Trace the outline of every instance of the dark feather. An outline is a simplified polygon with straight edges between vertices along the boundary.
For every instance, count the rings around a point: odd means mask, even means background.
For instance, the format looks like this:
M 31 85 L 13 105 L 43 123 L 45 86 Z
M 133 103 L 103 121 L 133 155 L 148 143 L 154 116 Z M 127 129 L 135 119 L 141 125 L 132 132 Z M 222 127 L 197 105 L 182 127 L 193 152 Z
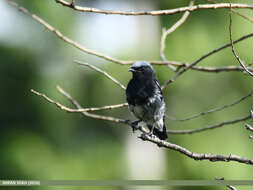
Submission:
M 139 62 L 134 64 L 130 69 L 131 72 L 133 72 L 133 76 L 127 86 L 126 93 L 126 98 L 129 105 L 130 110 L 136 117 L 142 121 L 146 122 L 148 126 L 151 126 L 151 131 L 153 131 L 153 134 L 157 136 L 163 140 L 167 138 L 166 128 L 164 122 L 163 117 L 164 119 L 165 106 L 160 85 L 151 66 L 147 63 L 143 62 Z

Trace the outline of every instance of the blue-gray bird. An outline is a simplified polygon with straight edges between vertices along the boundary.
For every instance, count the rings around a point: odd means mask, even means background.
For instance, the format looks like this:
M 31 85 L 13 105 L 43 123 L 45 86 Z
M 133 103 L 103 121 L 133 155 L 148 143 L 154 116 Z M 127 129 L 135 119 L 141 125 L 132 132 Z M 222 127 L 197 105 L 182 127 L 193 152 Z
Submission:
M 145 62 L 135 62 L 129 70 L 132 74 L 132 78 L 128 84 L 126 90 L 126 99 L 129 105 L 129 109 L 139 120 L 133 123 L 138 126 L 138 123 L 142 121 L 145 122 L 150 130 L 150 134 L 156 135 L 159 139 L 164 140 L 168 138 L 166 131 L 165 121 L 165 103 L 162 94 L 161 88 L 159 82 L 158 82 L 153 69 L 149 63 Z

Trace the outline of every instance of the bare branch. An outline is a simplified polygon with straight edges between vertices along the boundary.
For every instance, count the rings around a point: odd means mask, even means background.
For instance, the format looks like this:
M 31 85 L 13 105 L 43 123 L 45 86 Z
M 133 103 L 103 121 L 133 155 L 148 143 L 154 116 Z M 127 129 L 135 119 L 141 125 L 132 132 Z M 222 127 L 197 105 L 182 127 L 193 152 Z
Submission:
M 112 122 L 126 124 L 131 125 L 131 122 L 128 120 L 126 120 L 122 119 L 109 116 L 100 115 L 96 114 L 92 114 L 88 112 L 81 112 L 84 116 L 96 119 L 110 121 Z M 64 96 L 74 105 L 79 109 L 82 109 L 81 105 L 69 94 L 63 90 L 60 86 L 58 86 L 56 87 L 59 92 Z
M 44 94 L 36 91 L 32 89 L 31 88 L 31 92 L 37 95 L 42 97 L 48 101 L 49 102 L 56 105 L 59 108 L 64 111 L 69 112 L 75 113 L 76 112 L 82 112 L 95 111 L 106 110 L 119 108 L 124 107 L 128 105 L 127 103 L 120 104 L 107 106 L 100 107 L 88 108 L 82 108 L 80 107 L 79 109 L 75 109 L 69 108 L 65 106 L 60 103 L 53 100 Z
M 253 75 L 253 73 L 250 71 L 248 69 L 244 64 L 242 60 L 240 58 L 236 53 L 234 48 L 234 44 L 232 38 L 232 8 L 230 5 L 230 13 L 229 11 L 230 15 L 229 13 L 230 19 L 229 28 L 229 32 L 230 40 L 232 48 L 232 51 L 234 55 L 237 60 L 247 73 L 251 75 L 252 77 Z
M 169 15 L 190 11 L 190 12 L 202 9 L 214 9 L 229 8 L 230 6 L 230 4 L 229 3 L 209 4 L 201 4 L 193 6 L 183 7 L 172 9 L 165 10 L 145 11 L 119 11 L 108 11 L 95 8 L 85 7 L 77 6 L 64 0 L 55 0 L 56 2 L 61 4 L 62 5 L 73 9 L 77 11 L 83 12 L 87 12 L 103 14 L 110 15 L 114 14 L 119 15 L 133 16 L 148 15 L 154 16 L 163 15 Z M 238 8 L 249 9 L 253 9 L 253 5 L 247 4 L 231 4 L 232 8 Z
M 88 63 L 86 63 L 75 60 L 74 62 L 80 65 L 89 67 L 90 68 L 104 75 L 111 80 L 121 88 L 124 90 L 126 89 L 126 87 L 113 77 L 106 72 Z
M 164 53 L 165 49 L 165 42 L 168 35 L 173 32 L 180 26 L 185 22 L 188 17 L 190 13 L 189 11 L 186 11 L 183 15 L 172 27 L 167 30 L 163 30 L 161 38 L 160 56 L 165 62 L 166 58 L 166 57 Z M 195 1 L 190 1 L 189 7 L 193 6 L 194 2 Z
M 215 129 L 223 126 L 228 125 L 234 124 L 240 122 L 245 121 L 251 118 L 251 115 L 249 115 L 233 120 L 226 121 L 212 125 L 201 128 L 188 130 L 167 130 L 167 133 L 172 134 L 190 134 L 202 132 L 208 130 Z
M 185 72 L 190 69 L 201 61 L 210 56 L 226 48 L 231 46 L 233 42 L 233 44 L 235 44 L 243 40 L 253 36 L 253 33 L 250 33 L 250 34 L 243 36 L 240 38 L 234 41 L 231 41 L 231 42 L 220 47 L 209 52 L 210 53 L 205 54 L 192 63 L 183 68 L 182 70 L 178 72 L 170 79 L 165 82 L 164 83 L 161 87 L 163 89 L 169 84 L 173 82 Z M 244 68 L 243 65 L 242 67 Z
M 113 62 L 122 65 L 129 65 L 134 63 L 136 61 L 125 61 L 114 58 L 111 57 L 91 50 L 85 47 L 65 36 L 58 30 L 56 29 L 48 23 L 38 16 L 30 12 L 30 11 L 14 2 L 7 0 L 9 4 L 17 8 L 22 12 L 30 16 L 36 21 L 45 27 L 50 31 L 56 34 L 57 37 L 65 42 L 78 49 L 88 54 L 96 56 L 105 60 Z M 204 55 L 197 60 L 195 61 L 194 65 L 191 65 L 186 63 L 182 63 L 174 61 L 150 61 L 151 64 L 158 65 L 172 65 L 182 67 L 185 69 L 191 69 L 199 71 L 210 72 L 234 71 L 241 71 L 242 69 L 243 68 L 233 66 L 213 68 L 207 67 L 201 67 L 193 66 L 209 56 L 227 47 L 231 46 L 231 43 L 223 46 L 212 51 L 205 55 Z M 246 35 L 234 41 L 234 44 L 253 36 L 253 33 Z M 176 78 L 168 80 L 163 86 L 165 86 L 170 83 Z
M 231 190 L 236 190 L 238 189 L 231 185 L 226 185 L 226 187 L 227 187 Z
M 247 130 L 251 131 L 252 133 L 253 131 L 253 127 L 251 125 L 247 124 L 245 126 Z
M 249 97 L 253 94 L 253 91 L 250 92 L 246 95 L 233 102 L 229 104 L 224 105 L 220 107 L 214 108 L 207 111 L 206 111 L 196 114 L 193 115 L 182 119 L 174 119 L 170 118 L 170 120 L 179 121 L 185 121 L 197 118 L 201 116 L 215 112 L 220 111 L 229 107 L 231 107 L 241 102 Z
M 238 162 L 252 165 L 253 163 L 253 159 L 249 159 L 240 157 L 239 156 L 230 154 L 231 155 L 224 155 L 210 154 L 196 153 L 192 152 L 185 148 L 175 144 L 173 144 L 169 142 L 161 140 L 155 136 L 150 136 L 146 134 L 142 134 L 140 138 L 143 140 L 149 141 L 156 144 L 160 147 L 164 147 L 165 148 L 174 150 L 187 156 L 195 160 L 208 160 L 212 162 L 221 161 L 229 162 L 230 161 L 234 161 Z
M 146 134 L 148 132 L 146 128 L 139 126 L 139 130 L 143 132 L 143 133 L 140 138 L 143 140 L 149 141 L 153 143 L 159 145 L 157 146 L 162 147 L 176 151 L 185 155 L 190 158 L 197 160 L 208 160 L 213 162 L 218 161 L 223 161 L 227 162 L 230 161 L 234 161 L 246 164 L 250 164 L 253 165 L 253 160 L 245 158 L 240 157 L 236 155 L 222 155 L 210 154 L 196 153 L 192 152 L 185 148 L 175 144 L 162 140 L 161 140 L 155 136 L 154 135 L 150 136 Z M 129 126 L 132 126 L 132 122 L 128 120 L 121 119 L 113 117 L 94 114 L 93 114 L 86 112 L 81 112 L 84 116 L 96 119 L 111 121 L 117 123 L 125 124 Z M 57 85 L 57 90 L 63 95 L 74 105 L 79 109 L 83 109 L 82 108 L 79 103 L 66 92 L 61 88 Z M 43 96 L 43 97 L 51 103 L 53 103 L 51 101 Z M 57 107 L 61 108 L 60 106 Z

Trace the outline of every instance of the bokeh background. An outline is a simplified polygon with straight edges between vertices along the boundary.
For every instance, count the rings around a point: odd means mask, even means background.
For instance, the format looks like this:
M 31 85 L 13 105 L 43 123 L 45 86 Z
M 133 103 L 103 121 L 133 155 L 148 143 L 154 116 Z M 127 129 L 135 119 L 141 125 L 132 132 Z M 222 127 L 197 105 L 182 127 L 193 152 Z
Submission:
M 55 87 L 59 85 L 80 102 L 83 107 L 91 107 L 122 103 L 125 102 L 125 92 L 105 77 L 87 68 L 75 64 L 72 60 L 81 60 L 100 67 L 126 85 L 131 77 L 127 70 L 129 66 L 122 66 L 85 54 L 65 43 L 32 19 L 9 5 L 4 1 L 0 1 L 0 125 L 0 179 L 78 180 L 91 179 L 203 179 L 213 180 L 217 177 L 222 177 L 226 179 L 249 180 L 253 178 L 253 166 L 231 162 L 195 161 L 174 151 L 161 149 L 150 143 L 140 141 L 128 126 L 87 118 L 77 113 L 73 114 L 62 111 L 29 91 L 35 89 L 66 105 L 71 106 L 67 100 L 58 93 Z M 182 14 L 166 16 L 131 16 L 103 15 L 77 12 L 48 0 L 18 0 L 17 2 L 43 18 L 67 36 L 90 49 L 125 60 L 159 60 L 160 37 L 163 27 L 169 27 L 179 19 Z M 189 71 L 165 89 L 164 95 L 167 106 L 167 114 L 172 117 L 181 118 L 229 103 L 245 95 L 252 90 L 252 78 L 240 72 L 231 72 L 215 74 Z M 225 8 L 216 10 L 202 10 L 193 12 L 185 23 L 175 32 L 170 35 L 166 42 L 166 55 L 169 60 L 192 62 L 209 51 L 229 42 L 229 12 Z M 253 141 L 247 138 L 250 134 L 244 127 L 244 122 L 192 135 L 169 135 L 169 141 L 185 147 L 195 152 L 239 155 L 244 157 L 253 158 Z M 188 5 L 189 1 L 115 0 L 81 0 L 76 2 L 80 5 L 113 10 L 147 10 L 168 9 Z M 252 97 L 240 104 L 225 110 L 186 122 L 167 121 L 167 129 L 193 129 L 241 117 L 247 115 L 252 107 Z M 238 65 L 229 47 L 228 48 L 203 61 L 198 65 L 211 66 Z M 253 31 L 253 24 L 233 13 L 233 38 L 236 39 Z M 253 63 L 253 38 L 236 44 L 236 49 L 241 58 L 247 63 Z M 104 189 L 200 189 L 225 189 L 226 187 L 102 187 Z M 154 66 L 160 83 L 162 83 L 174 74 L 167 66 Z M 126 108 L 109 111 L 102 111 L 98 113 L 125 118 L 134 119 Z M 69 187 L 29 187 L 28 189 L 69 189 Z M 253 10 L 240 10 L 241 13 L 253 18 Z M 101 189 L 101 187 L 84 187 L 74 186 L 70 189 Z M 245 0 L 232 3 L 253 3 Z M 244 190 L 253 188 L 252 187 L 238 187 Z M 209 3 L 206 1 L 196 1 L 196 3 Z

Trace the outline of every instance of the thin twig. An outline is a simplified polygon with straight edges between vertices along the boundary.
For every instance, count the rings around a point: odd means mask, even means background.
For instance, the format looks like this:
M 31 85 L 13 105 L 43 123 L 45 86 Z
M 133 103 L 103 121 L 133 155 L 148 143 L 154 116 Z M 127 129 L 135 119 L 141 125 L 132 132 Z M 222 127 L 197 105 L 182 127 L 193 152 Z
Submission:
M 245 121 L 251 118 L 251 115 L 249 115 L 233 120 L 226 121 L 212 125 L 201 128 L 196 129 L 182 130 L 167 130 L 167 133 L 170 134 L 190 134 L 197 133 L 209 130 L 214 129 L 227 125 L 229 125 L 244 121 Z
M 232 10 L 233 12 L 238 15 L 252 23 L 253 23 L 253 19 L 237 11 L 233 9 Z
M 247 67 L 245 66 L 243 62 L 240 58 L 236 53 L 234 48 L 234 44 L 232 38 L 232 8 L 230 5 L 230 13 L 229 11 L 230 15 L 229 13 L 230 18 L 229 27 L 229 32 L 230 40 L 232 48 L 232 51 L 234 55 L 237 60 L 247 73 L 251 75 L 252 76 L 253 76 L 253 72 L 249 71 Z
M 241 102 L 251 96 L 252 96 L 253 92 L 253 91 L 249 92 L 248 94 L 229 104 L 224 105 L 220 107 L 214 108 L 207 111 L 206 111 L 196 114 L 193 115 L 185 118 L 180 119 L 176 119 L 170 118 L 170 120 L 179 121 L 185 121 L 197 118 L 201 116 L 215 112 L 220 111 L 229 107 L 231 107 Z
M 244 68 L 240 66 L 233 66 L 217 67 L 207 67 L 197 66 L 193 66 L 191 69 L 193 70 L 206 72 L 213 73 L 225 72 L 234 71 L 240 71 L 238 72 L 244 71 Z M 253 71 L 253 68 L 248 67 L 249 70 L 252 71 Z M 186 65 L 187 67 L 187 64 Z
M 178 72 L 171 78 L 165 82 L 163 84 L 161 87 L 163 89 L 169 84 L 173 82 L 185 72 L 190 69 L 192 68 L 201 61 L 210 56 L 228 47 L 232 46 L 232 43 L 235 44 L 241 41 L 253 36 L 253 33 L 250 33 L 250 34 L 242 36 L 242 37 L 236 40 L 222 46 L 209 52 L 208 53 L 203 55 L 199 58 L 190 64 L 189 64 L 180 71 Z M 242 67 L 244 68 L 243 65 Z
M 99 68 L 95 67 L 95 66 L 88 63 L 83 62 L 75 60 L 74 62 L 82 66 L 86 66 L 104 75 L 111 80 L 121 88 L 124 90 L 126 89 L 126 87 L 113 77 L 106 72 L 102 70 Z
M 240 66 L 236 66 L 230 65 L 232 66 L 216 67 L 211 67 L 197 66 L 193 66 L 192 65 L 191 70 L 198 71 L 200 71 L 210 73 L 212 73 L 226 72 L 235 71 L 240 72 L 244 71 L 244 68 Z M 187 63 L 172 63 L 172 65 L 177 66 L 179 67 L 177 68 L 181 68 L 189 66 L 189 64 Z M 251 71 L 253 71 L 253 68 L 249 67 L 247 68 Z M 160 65 L 164 65 L 165 62 L 160 62 L 161 63 Z M 159 62 L 155 62 L 155 64 L 159 65 L 159 63 Z M 151 64 L 153 64 L 152 61 Z
M 247 124 L 245 124 L 246 129 L 252 132 L 253 132 L 253 127 L 251 125 Z
M 190 12 L 202 9 L 212 9 L 229 8 L 230 4 L 229 3 L 209 4 L 200 4 L 193 6 L 182 7 L 178 8 L 165 10 L 145 11 L 110 11 L 94 8 L 77 6 L 67 2 L 68 1 L 62 0 L 55 0 L 56 2 L 61 4 L 62 5 L 73 9 L 77 11 L 83 12 L 87 12 L 103 14 L 110 15 L 114 14 L 119 15 L 133 16 L 148 15 L 154 16 L 163 15 L 170 15 L 183 12 L 190 11 Z M 234 8 L 253 9 L 253 5 L 247 4 L 231 4 L 232 8 Z
M 253 160 L 251 159 L 243 158 L 236 155 L 222 155 L 210 154 L 196 153 L 192 152 L 185 148 L 180 146 L 160 139 L 153 135 L 152 136 L 146 135 L 147 131 L 144 127 L 140 126 L 139 125 L 139 130 L 143 132 L 143 133 L 140 138 L 143 140 L 149 141 L 153 143 L 159 145 L 157 146 L 162 147 L 176 151 L 185 155 L 190 158 L 194 159 L 195 160 L 208 160 L 213 162 L 220 161 L 224 161 L 226 162 L 231 161 L 235 161 L 240 163 L 249 164 L 253 165 Z M 81 112 L 84 116 L 96 119 L 111 121 L 117 123 L 125 124 L 129 126 L 132 126 L 132 122 L 128 120 L 121 119 L 107 116 L 100 115 L 88 113 L 89 112 Z M 63 90 L 63 89 L 58 86 L 57 87 L 58 91 L 63 95 L 74 105 L 79 109 L 81 109 L 82 108 L 78 102 L 69 94 Z
M 227 187 L 231 190 L 236 190 L 238 189 L 231 185 L 226 185 L 226 187 Z M 216 180 L 224 180 L 224 178 L 217 178 L 216 176 Z
M 252 23 L 253 23 L 253 19 L 237 11 L 233 9 L 231 10 L 236 14 L 249 21 Z M 212 0 L 206 0 L 213 3 L 218 3 L 216 1 Z
M 188 12 L 187 10 L 180 19 L 171 27 L 167 30 L 163 30 L 161 38 L 160 55 L 160 56 L 164 62 L 166 59 L 166 57 L 164 53 L 165 49 L 166 45 L 165 47 L 165 42 L 167 38 L 167 36 L 173 32 L 180 26 L 184 23 L 190 14 L 189 10 Z M 190 1 L 189 7 L 193 6 L 194 2 L 195 1 Z
M 60 103 L 53 100 L 46 95 L 42 93 L 36 91 L 32 89 L 31 88 L 31 92 L 37 95 L 42 97 L 48 101 L 49 102 L 55 105 L 59 108 L 64 111 L 73 113 L 80 112 L 98 111 L 102 110 L 106 110 L 120 108 L 124 107 L 128 105 L 129 104 L 125 103 L 114 105 L 100 107 L 88 108 L 82 108 L 80 107 L 79 109 L 75 109 L 69 108 L 65 106 Z

